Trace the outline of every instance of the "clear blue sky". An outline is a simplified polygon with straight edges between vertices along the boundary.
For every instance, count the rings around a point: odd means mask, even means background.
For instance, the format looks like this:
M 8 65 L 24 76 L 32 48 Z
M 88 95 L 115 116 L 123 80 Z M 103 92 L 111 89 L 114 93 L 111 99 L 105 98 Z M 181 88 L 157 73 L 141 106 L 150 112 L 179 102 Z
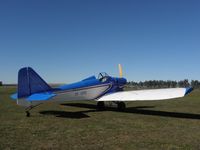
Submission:
M 80 80 L 85 77 L 104 71 L 113 76 L 118 76 L 118 63 L 122 64 L 125 77 L 129 80 L 139 81 L 155 79 L 171 80 L 190 79 L 200 79 L 200 0 L 73 0 L 69 1 L 41 0 L 25 1 L 17 0 L 9 0 L 7 1 L 0 1 L 0 69 L 0 80 L 6 83 L 17 83 L 17 69 L 26 66 L 31 66 L 48 82 L 65 82 L 67 83 Z

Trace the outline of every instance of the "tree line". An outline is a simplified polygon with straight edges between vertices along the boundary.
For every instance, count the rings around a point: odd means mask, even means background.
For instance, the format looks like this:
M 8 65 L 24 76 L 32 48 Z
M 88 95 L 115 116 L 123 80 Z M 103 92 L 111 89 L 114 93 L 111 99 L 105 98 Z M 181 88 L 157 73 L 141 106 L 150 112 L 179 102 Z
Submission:
M 168 88 L 185 87 L 191 87 L 196 88 L 194 89 L 200 88 L 200 81 L 196 80 L 192 80 L 190 81 L 187 79 L 178 81 L 168 80 L 167 81 L 161 80 L 151 80 L 145 81 L 141 82 L 143 81 L 138 82 L 130 81 L 128 82 L 127 87 L 135 88 L 139 89 L 148 88 Z

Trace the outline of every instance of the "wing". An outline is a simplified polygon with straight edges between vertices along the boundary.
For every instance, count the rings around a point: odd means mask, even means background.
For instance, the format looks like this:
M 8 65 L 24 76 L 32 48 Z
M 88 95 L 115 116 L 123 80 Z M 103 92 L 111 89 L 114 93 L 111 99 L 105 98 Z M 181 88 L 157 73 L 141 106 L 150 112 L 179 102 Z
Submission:
M 136 101 L 153 100 L 161 100 L 177 98 L 182 97 L 186 95 L 192 91 L 194 89 L 190 88 L 170 88 L 168 89 L 159 89 L 145 90 L 127 91 L 118 92 L 105 95 L 98 99 L 97 101 Z

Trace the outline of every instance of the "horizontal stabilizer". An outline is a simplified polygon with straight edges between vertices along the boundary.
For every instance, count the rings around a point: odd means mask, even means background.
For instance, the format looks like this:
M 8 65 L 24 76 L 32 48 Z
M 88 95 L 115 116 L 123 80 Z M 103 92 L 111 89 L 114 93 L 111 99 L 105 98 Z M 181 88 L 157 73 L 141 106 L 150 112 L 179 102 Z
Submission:
M 25 99 L 25 100 L 30 101 L 39 101 L 48 100 L 55 96 L 56 96 L 56 94 L 50 93 L 35 93 L 37 94 L 33 94 L 26 98 Z M 18 98 L 18 96 L 16 92 L 14 95 L 13 93 L 10 97 L 14 100 L 17 100 Z
M 17 100 L 18 98 L 18 94 L 16 93 L 13 94 L 9 97 L 13 99 L 13 100 Z
M 48 100 L 55 96 L 56 96 L 56 94 L 50 93 L 40 93 L 38 94 L 33 94 L 27 98 L 25 98 L 29 101 L 43 101 Z
M 106 95 L 102 96 L 98 101 L 137 101 L 154 100 L 161 100 L 177 98 L 182 97 L 190 93 L 193 89 L 191 88 L 170 88 L 166 89 L 161 89 L 143 90 L 129 91 L 125 91 L 121 92 L 113 93 Z

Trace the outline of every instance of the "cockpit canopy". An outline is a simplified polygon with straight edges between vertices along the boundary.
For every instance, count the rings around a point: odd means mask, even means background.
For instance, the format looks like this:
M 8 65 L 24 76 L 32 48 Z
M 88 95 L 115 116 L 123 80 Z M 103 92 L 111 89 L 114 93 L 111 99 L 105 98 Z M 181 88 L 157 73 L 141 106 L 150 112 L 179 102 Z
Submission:
M 107 80 L 109 76 L 107 73 L 103 72 L 99 73 L 98 77 L 99 81 L 103 82 L 107 81 Z

